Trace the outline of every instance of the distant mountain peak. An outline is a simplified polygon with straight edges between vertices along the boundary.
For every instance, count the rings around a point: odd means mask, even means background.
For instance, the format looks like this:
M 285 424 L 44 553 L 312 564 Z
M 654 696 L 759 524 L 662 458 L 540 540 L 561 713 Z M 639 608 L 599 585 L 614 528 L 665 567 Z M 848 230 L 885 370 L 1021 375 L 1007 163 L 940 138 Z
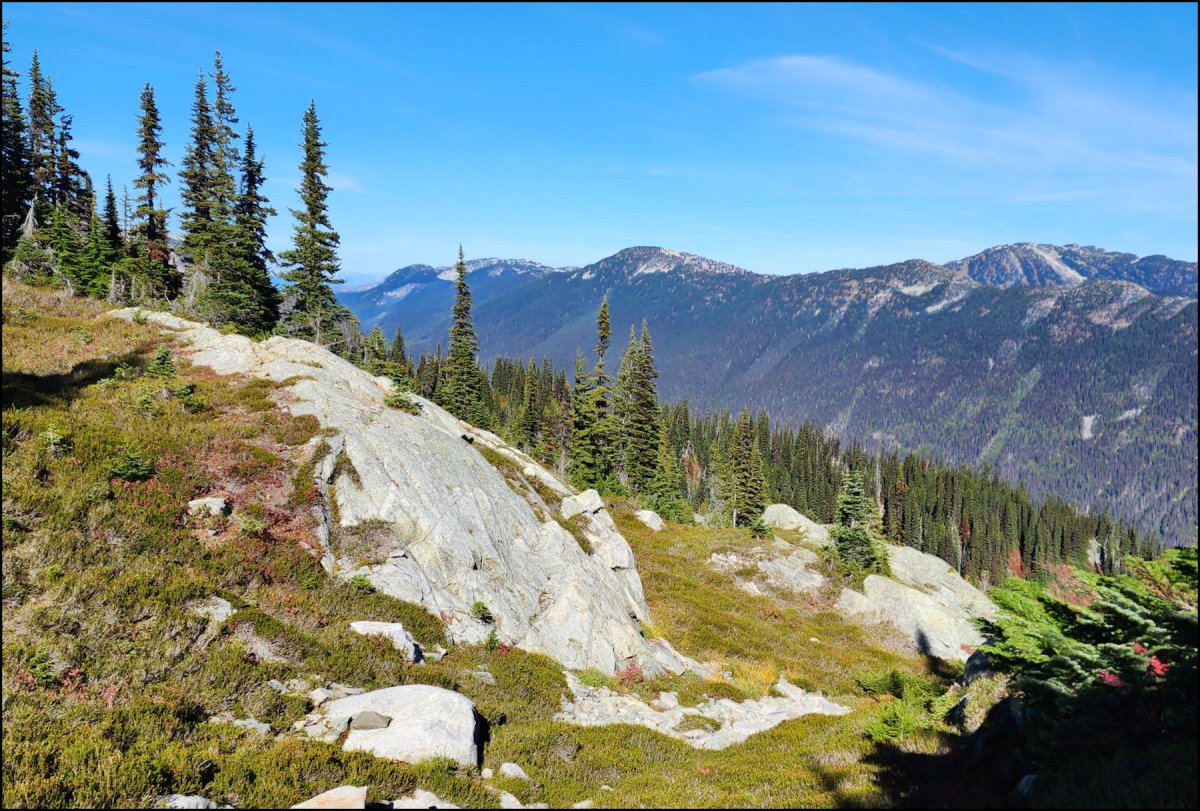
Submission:
M 657 246 L 636 246 L 621 250 L 615 254 L 583 268 L 584 275 L 600 270 L 621 272 L 627 277 L 683 271 L 690 273 L 700 273 L 749 276 L 758 275 L 734 265 L 693 254 Z

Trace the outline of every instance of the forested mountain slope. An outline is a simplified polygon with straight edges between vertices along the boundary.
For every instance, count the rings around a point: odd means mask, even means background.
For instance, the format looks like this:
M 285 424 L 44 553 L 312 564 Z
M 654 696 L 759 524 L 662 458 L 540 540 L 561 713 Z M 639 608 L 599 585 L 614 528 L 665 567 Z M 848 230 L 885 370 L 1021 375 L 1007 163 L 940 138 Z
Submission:
M 620 348 L 623 329 L 647 319 L 654 338 L 661 397 L 735 408 L 748 404 L 783 420 L 812 420 L 872 448 L 921 448 L 949 462 L 988 465 L 1012 480 L 1020 478 L 1035 497 L 1056 492 L 1084 509 L 1107 509 L 1172 542 L 1196 542 L 1196 300 L 1155 295 L 1129 282 L 1103 280 L 1056 286 L 983 285 L 957 270 L 918 260 L 875 268 L 779 277 L 763 276 L 660 248 L 631 248 L 581 269 L 471 275 L 480 345 L 484 355 L 549 356 L 558 368 L 570 368 L 576 349 L 592 345 L 595 309 L 607 295 Z M 410 350 L 430 350 L 445 339 L 451 284 L 433 284 L 436 272 L 405 269 L 377 289 L 343 296 L 342 301 L 390 331 L 401 326 Z M 389 292 L 421 282 L 420 292 L 397 297 L 390 307 L 363 308 L 367 295 L 382 303 Z

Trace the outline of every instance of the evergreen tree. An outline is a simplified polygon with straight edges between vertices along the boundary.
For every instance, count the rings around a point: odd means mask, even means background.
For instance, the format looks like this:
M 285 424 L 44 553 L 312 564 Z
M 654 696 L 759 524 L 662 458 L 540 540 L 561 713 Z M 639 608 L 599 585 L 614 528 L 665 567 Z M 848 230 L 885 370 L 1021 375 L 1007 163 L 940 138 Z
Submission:
M 452 312 L 453 318 L 449 338 L 449 346 L 445 363 L 445 384 L 440 392 L 441 404 L 454 415 L 477 426 L 486 427 L 490 421 L 483 388 L 485 381 L 477 361 L 478 345 L 471 316 L 472 299 L 467 277 L 467 268 L 461 245 L 456 266 L 455 301 Z
M 7 260 L 11 247 L 15 244 L 20 225 L 24 218 L 31 200 L 33 181 L 30 166 L 27 126 L 18 91 L 18 73 L 10 68 L 7 56 L 10 51 L 7 35 L 7 21 L 4 21 L 2 80 L 0 84 L 2 112 L 0 119 L 0 173 L 3 199 L 0 205 L 0 221 L 3 225 L 0 235 L 4 249 L 3 260 Z
M 595 488 L 601 481 L 600 465 L 596 440 L 595 379 L 587 367 L 581 352 L 577 352 L 575 363 L 575 374 L 571 400 L 572 417 L 570 439 L 569 470 L 572 484 L 579 489 Z
M 406 353 L 404 339 L 402 333 L 401 328 L 397 327 L 394 335 L 389 354 L 389 360 L 402 368 L 406 369 L 410 366 L 408 357 Z
M 735 525 L 750 526 L 756 524 L 765 509 L 766 488 L 761 453 L 754 436 L 753 424 L 748 409 L 744 409 L 734 429 L 729 458 L 731 493 L 732 519 Z
M 380 326 L 376 324 L 363 340 L 362 366 L 373 374 L 383 374 L 387 361 L 388 350 L 385 337 Z
M 114 261 L 124 253 L 125 246 L 121 228 L 118 218 L 117 205 L 111 181 L 111 176 L 107 176 L 105 206 L 103 217 L 103 233 L 109 252 L 110 261 Z
M 92 183 L 86 172 L 78 165 L 79 152 L 71 146 L 72 136 L 71 132 L 73 120 L 72 116 L 63 114 L 57 126 L 55 153 L 54 184 L 54 204 L 65 206 L 68 213 L 78 221 L 89 219 L 93 206 Z
M 50 222 L 46 230 L 47 243 L 54 255 L 57 270 L 63 279 L 68 283 L 72 292 L 84 293 L 88 280 L 83 275 L 83 247 L 71 218 L 64 205 L 56 205 L 51 210 Z
M 314 100 L 304 115 L 300 194 L 303 205 L 301 210 L 289 209 L 295 218 L 293 247 L 280 255 L 281 264 L 288 269 L 281 277 L 290 283 L 287 293 L 293 299 L 293 307 L 287 317 L 285 327 L 294 334 L 309 338 L 322 345 L 332 344 L 336 339 L 334 322 L 337 317 L 344 317 L 344 308 L 337 304 L 331 285 L 343 282 L 338 276 L 340 266 L 336 253 L 340 240 L 329 221 L 327 203 L 330 188 L 325 182 L 328 169 L 324 162 L 324 148 L 327 144 L 320 139 L 320 128 Z
M 659 443 L 655 471 L 647 486 L 645 504 L 663 518 L 678 523 L 687 523 L 691 521 L 690 507 L 685 497 L 683 476 L 678 462 L 671 450 L 669 439 L 669 430 L 665 420 L 659 419 Z
M 885 573 L 888 569 L 886 548 L 875 538 L 866 525 L 868 514 L 867 501 L 861 472 L 854 471 L 846 477 L 844 490 L 838 502 L 837 515 L 838 524 L 833 533 L 833 552 L 839 562 L 855 574 Z

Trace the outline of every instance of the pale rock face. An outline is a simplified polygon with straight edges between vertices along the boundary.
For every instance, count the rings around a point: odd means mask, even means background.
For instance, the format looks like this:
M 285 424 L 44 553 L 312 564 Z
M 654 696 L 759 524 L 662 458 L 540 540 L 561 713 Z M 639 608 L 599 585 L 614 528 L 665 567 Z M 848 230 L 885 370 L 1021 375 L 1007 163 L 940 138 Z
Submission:
M 766 525 L 778 529 L 801 531 L 805 541 L 821 546 L 827 545 L 829 541 L 829 532 L 827 528 L 813 521 L 788 505 L 782 504 L 774 504 L 767 507 L 763 515 L 763 520 Z
M 189 514 L 193 515 L 205 512 L 214 516 L 223 516 L 229 514 L 229 508 L 225 499 L 216 497 L 206 497 L 192 500 L 188 502 L 187 509 Z
M 635 513 L 638 520 L 651 529 L 656 532 L 661 531 L 665 525 L 663 520 L 658 514 L 651 510 L 640 510 Z
M 507 762 L 501 765 L 499 770 L 501 775 L 505 777 L 528 780 L 528 776 L 522 768 L 517 763 Z
M 357 787 L 346 785 L 327 791 L 299 804 L 292 806 L 293 809 L 362 809 L 366 807 L 367 786 Z
M 561 506 L 561 514 L 564 519 L 570 519 L 583 513 L 594 514 L 602 510 L 604 505 L 597 491 L 593 489 L 588 489 L 578 495 L 565 498 Z
M 411 763 L 415 763 L 435 757 L 448 757 L 464 765 L 475 766 L 478 762 L 478 745 L 482 735 L 477 725 L 477 716 L 473 703 L 463 694 L 428 685 L 406 685 L 372 691 L 327 702 L 320 710 L 329 718 L 354 718 L 367 711 L 392 720 L 387 726 L 369 729 L 350 729 L 343 747 L 345 751 L 365 751 L 380 757 Z
M 966 660 L 969 654 L 965 647 L 976 648 L 984 642 L 983 637 L 970 620 L 975 617 L 993 618 L 998 610 L 984 594 L 961 578 L 947 563 L 938 558 L 907 547 L 889 546 L 889 558 L 894 580 L 876 575 L 867 576 L 861 593 L 846 589 L 842 591 L 837 606 L 842 613 L 869 621 L 889 622 L 901 631 L 916 649 L 944 659 Z
M 413 416 L 382 404 L 392 384 L 309 342 L 276 336 L 258 343 L 163 313 L 142 311 L 149 320 L 173 331 L 193 348 L 190 360 L 222 374 L 241 374 L 290 383 L 283 394 L 293 415 L 311 414 L 335 434 L 325 439 L 333 449 L 317 464 L 317 489 L 336 500 L 341 529 L 350 530 L 368 523 L 386 528 L 377 563 L 358 568 L 360 556 L 340 550 L 337 531 L 330 532 L 331 510 L 325 505 L 317 509 L 323 566 L 346 578 L 362 573 L 381 592 L 420 605 L 444 619 L 452 642 L 481 643 L 494 627 L 501 641 L 550 656 L 571 669 L 596 668 L 610 675 L 633 658 L 648 675 L 700 667 L 662 641 L 642 638 L 638 622 L 650 619 L 633 555 L 594 490 L 575 496 L 553 475 L 491 433 L 473 427 L 414 394 L 422 413 Z M 536 481 L 578 508 L 579 521 L 596 554 L 588 555 L 545 507 L 531 485 L 520 496 L 479 451 L 485 447 L 512 462 L 528 482 Z M 495 618 L 494 625 L 483 624 L 469 610 L 477 600 L 486 604 Z M 359 480 L 345 474 L 332 479 L 336 460 L 344 452 Z M 113 316 L 131 320 L 135 309 L 115 310 Z

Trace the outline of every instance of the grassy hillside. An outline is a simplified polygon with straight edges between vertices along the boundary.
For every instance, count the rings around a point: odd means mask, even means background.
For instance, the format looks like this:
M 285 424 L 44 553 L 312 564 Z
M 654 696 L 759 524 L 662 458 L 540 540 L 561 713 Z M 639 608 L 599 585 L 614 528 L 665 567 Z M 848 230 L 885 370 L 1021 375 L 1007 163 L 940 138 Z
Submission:
M 893 703 L 860 688 L 858 678 L 897 671 L 938 691 L 943 683 L 919 660 L 883 650 L 819 602 L 785 596 L 751 597 L 705 565 L 711 552 L 754 543 L 746 532 L 672 527 L 656 536 L 615 509 L 637 555 L 656 627 L 688 655 L 725 662 L 730 678 L 708 683 L 693 676 L 627 685 L 648 699 L 662 689 L 678 690 L 684 703 L 762 695 L 780 674 L 854 707 L 843 717 L 808 716 L 725 750 L 707 753 L 640 727 L 581 728 L 551 720 L 566 687 L 559 666 L 543 656 L 457 645 L 442 661 L 421 667 L 408 664 L 388 645 L 348 632 L 350 620 L 399 620 L 427 645 L 443 641 L 440 620 L 413 606 L 327 576 L 302 544 L 312 540 L 308 502 L 314 496 L 299 448 L 319 430 L 313 420 L 291 419 L 273 384 L 224 378 L 188 365 L 179 347 L 171 347 L 176 373 L 150 374 L 164 337 L 148 325 L 104 318 L 102 305 L 4 280 L 3 482 L 3 786 L 5 806 L 145 806 L 167 793 L 197 794 L 239 806 L 285 806 L 344 783 L 369 784 L 371 801 L 388 801 L 421 787 L 464 806 L 496 806 L 498 798 L 486 785 L 501 785 L 523 799 L 561 805 L 592 797 L 598 805 L 813 806 L 890 804 L 868 731 Z M 276 694 L 265 682 L 315 676 L 368 689 L 419 682 L 455 689 L 471 697 L 492 726 L 484 766 L 518 761 L 531 781 L 482 781 L 477 772 L 437 761 L 412 767 L 285 734 L 309 709 L 305 699 Z M 220 493 L 235 505 L 232 518 L 189 518 L 188 499 Z M 217 627 L 189 607 L 214 595 L 229 600 L 238 612 Z M 268 737 L 208 719 L 223 714 L 229 719 L 252 716 L 272 726 Z M 908 749 L 935 752 L 935 736 L 931 730 L 910 736 Z M 493 674 L 494 686 L 470 674 L 482 668 Z

